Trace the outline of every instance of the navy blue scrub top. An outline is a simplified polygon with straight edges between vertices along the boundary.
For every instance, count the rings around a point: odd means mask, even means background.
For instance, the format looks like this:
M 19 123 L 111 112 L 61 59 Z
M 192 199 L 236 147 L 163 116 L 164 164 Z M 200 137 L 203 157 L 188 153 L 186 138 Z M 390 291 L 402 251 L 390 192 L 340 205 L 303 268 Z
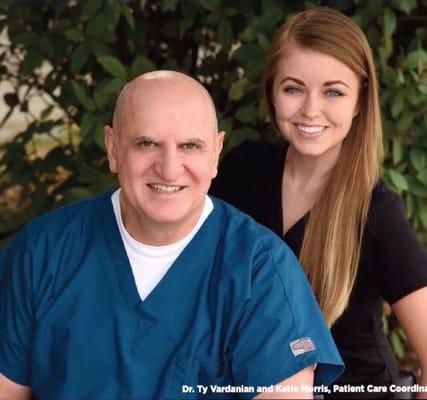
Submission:
M 104 193 L 88 200 L 61 208 L 33 220 L 16 236 L 2 253 L 0 260 L 0 372 L 14 382 L 30 386 L 36 397 L 42 399 L 107 399 L 202 398 L 195 385 L 244 386 L 254 387 L 255 392 L 240 393 L 238 397 L 251 398 L 257 395 L 257 385 L 267 386 L 281 381 L 309 365 L 317 363 L 315 384 L 329 384 L 342 370 L 342 363 L 304 275 L 293 254 L 276 235 L 224 202 L 213 198 L 214 209 L 198 232 L 145 301 L 140 299 L 115 218 L 111 202 L 111 193 Z M 207 398 L 235 398 L 237 394 L 209 392 Z M 183 385 L 194 388 L 193 393 L 183 392 Z

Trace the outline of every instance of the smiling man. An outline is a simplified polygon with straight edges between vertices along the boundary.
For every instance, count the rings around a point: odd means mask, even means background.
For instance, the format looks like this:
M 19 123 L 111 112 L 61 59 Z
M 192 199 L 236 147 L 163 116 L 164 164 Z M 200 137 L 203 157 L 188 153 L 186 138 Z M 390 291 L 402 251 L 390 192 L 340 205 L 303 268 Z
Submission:
M 11 242 L 0 257 L 0 399 L 26 399 L 32 396 L 43 399 L 130 399 L 244 397 L 293 398 L 310 396 L 305 385 L 330 383 L 342 369 L 341 361 L 306 280 L 294 256 L 279 238 L 227 204 L 207 195 L 211 180 L 215 176 L 224 133 L 218 133 L 214 106 L 208 93 L 199 83 L 185 75 L 170 71 L 157 71 L 140 76 L 125 87 L 118 98 L 112 126 L 105 127 L 105 141 L 111 171 L 117 174 L 121 188 L 45 214 L 29 223 Z M 273 384 L 280 384 L 272 391 L 266 389 Z

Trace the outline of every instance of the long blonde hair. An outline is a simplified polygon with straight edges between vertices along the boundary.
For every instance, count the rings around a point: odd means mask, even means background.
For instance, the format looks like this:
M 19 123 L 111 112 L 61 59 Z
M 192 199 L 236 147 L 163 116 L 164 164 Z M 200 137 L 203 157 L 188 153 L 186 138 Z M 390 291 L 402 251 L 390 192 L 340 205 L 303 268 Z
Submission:
M 343 143 L 338 160 L 318 200 L 309 214 L 300 255 L 300 260 L 314 291 L 327 323 L 331 326 L 345 310 L 354 284 L 359 262 L 363 234 L 373 188 L 378 180 L 379 169 L 382 159 L 382 132 L 375 69 L 370 47 L 361 29 L 344 14 L 326 7 L 318 7 L 299 13 L 292 17 L 279 28 L 271 44 L 267 58 L 264 73 L 263 88 L 272 124 L 278 132 L 272 95 L 273 83 L 278 63 L 294 45 L 327 54 L 344 63 L 358 76 L 360 81 L 359 110 Z

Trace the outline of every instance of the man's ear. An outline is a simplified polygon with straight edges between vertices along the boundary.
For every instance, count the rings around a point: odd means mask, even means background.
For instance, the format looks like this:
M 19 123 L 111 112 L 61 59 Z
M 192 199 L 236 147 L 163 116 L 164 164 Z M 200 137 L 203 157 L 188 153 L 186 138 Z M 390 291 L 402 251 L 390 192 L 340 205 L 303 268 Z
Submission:
M 116 138 L 112 127 L 108 125 L 107 124 L 104 128 L 104 141 L 108 159 L 109 163 L 110 171 L 113 173 L 117 173 L 117 161 L 116 157 L 117 151 L 116 147 L 117 145 L 116 141 L 118 139 Z
M 216 150 L 215 159 L 215 168 L 213 174 L 212 179 L 216 177 L 218 171 L 217 169 L 221 152 L 223 148 L 224 137 L 225 135 L 225 131 L 221 131 L 216 135 L 215 142 L 215 152 Z

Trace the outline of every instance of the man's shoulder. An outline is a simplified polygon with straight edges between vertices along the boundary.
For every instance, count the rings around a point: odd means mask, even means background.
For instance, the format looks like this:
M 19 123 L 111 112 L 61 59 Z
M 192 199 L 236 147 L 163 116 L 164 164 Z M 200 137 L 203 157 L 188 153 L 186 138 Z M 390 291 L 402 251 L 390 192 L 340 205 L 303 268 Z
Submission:
M 221 217 L 224 231 L 223 236 L 224 239 L 233 236 L 236 246 L 241 246 L 243 242 L 246 246 L 250 244 L 257 250 L 269 252 L 273 257 L 276 251 L 283 252 L 292 252 L 282 239 L 275 233 L 266 227 L 256 221 L 250 216 L 244 213 L 228 203 L 218 198 L 211 196 L 214 203 L 214 212 L 218 213 Z
M 47 212 L 33 219 L 26 224 L 22 230 L 26 235 L 31 234 L 31 236 L 43 234 L 49 234 L 56 235 L 72 228 L 76 225 L 81 225 L 83 220 L 89 223 L 93 217 L 100 214 L 103 208 L 107 205 L 111 195 L 111 192 L 104 192 L 85 199 L 65 205 Z

